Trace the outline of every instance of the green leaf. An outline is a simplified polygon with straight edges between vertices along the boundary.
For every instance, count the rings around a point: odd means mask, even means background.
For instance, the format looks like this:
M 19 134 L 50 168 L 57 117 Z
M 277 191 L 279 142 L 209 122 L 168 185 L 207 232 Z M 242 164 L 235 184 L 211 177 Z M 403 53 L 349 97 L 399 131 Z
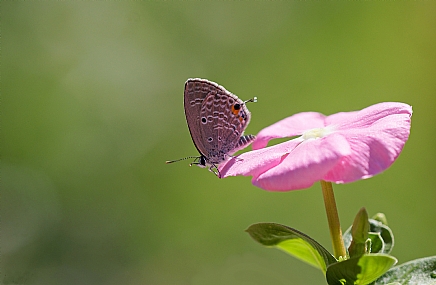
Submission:
M 384 213 L 379 213 L 375 214 L 372 218 L 373 219 L 380 222 L 385 225 L 388 226 L 387 219 Z
M 355 219 L 351 228 L 351 234 L 352 238 L 349 248 L 348 246 L 349 257 L 357 257 L 361 256 L 366 253 L 369 253 L 369 249 L 368 245 L 372 245 L 367 243 L 369 232 L 369 227 L 370 227 L 368 219 L 368 215 L 365 208 L 361 208 L 357 215 L 356 215 Z
M 389 283 L 405 285 L 419 284 L 420 285 L 436 285 L 436 256 L 414 260 L 392 268 L 381 277 L 373 284 L 378 285 L 384 285 Z
M 371 252 L 369 253 L 385 253 L 384 250 L 385 244 L 380 234 L 381 233 L 376 233 L 373 232 L 369 233 L 369 238 L 371 242 L 371 248 L 370 246 Z
M 381 250 L 380 253 L 385 253 L 387 254 L 391 252 L 394 245 L 394 238 L 393 234 L 391 230 L 387 225 L 375 220 L 370 220 L 370 232 L 375 233 L 379 233 L 383 241 L 383 245 L 384 245 Z
M 333 255 L 328 252 L 322 245 L 303 233 L 295 229 L 282 225 L 274 223 L 260 223 L 252 225 L 246 230 L 253 239 L 265 246 L 272 246 L 282 250 L 291 255 L 321 270 L 325 273 L 328 266 L 337 262 Z
M 336 285 L 351 284 L 364 285 L 369 284 L 377 279 L 392 267 L 397 261 L 394 257 L 386 254 L 367 254 L 360 257 L 351 258 L 347 260 L 330 265 L 327 269 L 326 275 L 327 283 L 330 285 Z
M 394 245 L 394 239 L 393 234 L 390 228 L 386 225 L 379 221 L 373 219 L 369 219 L 370 228 L 369 229 L 369 237 L 371 240 L 371 253 L 386 253 L 386 254 L 390 253 Z M 351 232 L 352 226 L 344 232 L 343 237 L 345 246 L 347 249 L 350 245 L 352 240 Z

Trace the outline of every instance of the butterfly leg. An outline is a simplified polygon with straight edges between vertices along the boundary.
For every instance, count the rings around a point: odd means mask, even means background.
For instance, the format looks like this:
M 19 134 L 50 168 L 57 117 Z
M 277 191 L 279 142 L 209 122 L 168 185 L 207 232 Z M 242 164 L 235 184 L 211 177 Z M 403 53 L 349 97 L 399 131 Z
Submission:
M 209 171 L 213 173 L 219 178 L 221 178 L 221 176 L 220 172 L 218 168 L 215 164 L 211 164 L 209 168 Z

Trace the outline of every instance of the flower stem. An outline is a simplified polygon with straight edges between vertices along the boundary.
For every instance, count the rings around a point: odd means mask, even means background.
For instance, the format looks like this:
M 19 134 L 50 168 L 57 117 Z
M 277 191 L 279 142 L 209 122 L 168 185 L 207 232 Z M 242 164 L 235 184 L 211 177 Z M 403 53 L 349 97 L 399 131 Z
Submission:
M 341 230 L 334 194 L 331 182 L 328 182 L 321 180 L 321 183 L 326 211 L 330 232 L 331 237 L 333 246 L 334 254 L 337 259 L 340 257 L 346 258 L 346 253 Z

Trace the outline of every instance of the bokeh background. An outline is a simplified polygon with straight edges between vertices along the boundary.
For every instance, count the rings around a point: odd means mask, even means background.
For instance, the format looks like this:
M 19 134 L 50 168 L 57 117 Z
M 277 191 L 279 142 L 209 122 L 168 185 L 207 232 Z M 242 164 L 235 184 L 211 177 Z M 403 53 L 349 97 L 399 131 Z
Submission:
M 265 127 L 283 118 L 302 111 L 317 111 L 326 114 L 360 109 L 381 101 L 406 102 L 414 107 L 411 135 L 397 161 L 384 173 L 368 180 L 334 187 L 343 229 L 347 228 L 360 207 L 365 206 L 370 214 L 385 212 L 396 239 L 393 255 L 401 262 L 436 254 L 436 142 L 436 1 L 302 2 L 269 2 L 29 1 L 1 1 L 1 284 L 151 284 L 211 284 L 326 284 L 319 271 L 279 251 L 265 248 L 255 243 L 243 230 L 255 222 L 278 222 L 294 227 L 308 234 L 331 250 L 331 246 L 319 183 L 305 190 L 273 194 L 252 186 L 249 177 L 235 177 L 220 180 L 206 170 L 188 166 L 190 160 L 168 165 L 164 161 L 197 154 L 186 125 L 183 108 L 183 89 L 186 78 L 199 77 L 217 82 L 244 100 L 257 95 L 259 102 L 249 106 L 253 117 L 246 133 L 255 134 Z

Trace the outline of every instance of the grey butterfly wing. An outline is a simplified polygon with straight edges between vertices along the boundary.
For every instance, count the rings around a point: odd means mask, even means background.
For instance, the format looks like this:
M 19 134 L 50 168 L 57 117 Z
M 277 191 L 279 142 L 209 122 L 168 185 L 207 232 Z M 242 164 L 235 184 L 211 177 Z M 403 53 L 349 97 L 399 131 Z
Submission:
M 219 88 L 211 91 L 204 100 L 200 112 L 200 130 L 203 143 L 208 158 L 211 163 L 218 164 L 226 160 L 228 156 L 235 152 L 243 141 L 241 141 L 243 133 L 250 120 L 250 113 L 246 107 L 244 102 L 221 86 Z
M 249 144 L 256 138 L 252 135 L 243 136 L 243 133 L 249 123 L 251 115 L 244 102 L 221 86 L 213 82 L 206 80 L 205 79 L 188 79 L 185 84 L 184 99 L 185 115 L 193 142 L 200 154 L 205 157 L 208 163 L 217 165 L 225 160 L 230 155 Z
M 200 111 L 204 100 L 209 93 L 218 89 L 217 84 L 201 79 L 188 79 L 185 84 L 184 97 L 184 104 L 185 114 L 189 130 L 193 141 L 195 146 L 201 155 L 207 156 L 207 152 L 203 143 L 204 141 L 200 129 Z

